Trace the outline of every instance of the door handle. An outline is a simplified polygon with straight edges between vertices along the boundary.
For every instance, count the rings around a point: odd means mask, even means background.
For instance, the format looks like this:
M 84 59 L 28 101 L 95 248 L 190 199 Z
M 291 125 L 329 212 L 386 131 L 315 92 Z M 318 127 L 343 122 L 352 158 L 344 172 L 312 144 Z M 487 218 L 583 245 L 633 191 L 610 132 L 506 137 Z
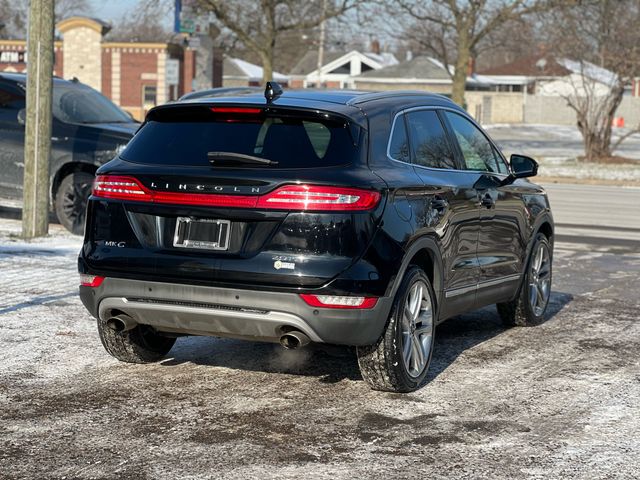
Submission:
M 494 200 L 489 193 L 486 193 L 482 198 L 480 201 L 479 206 L 489 209 L 495 206 L 495 202 Z
M 446 199 L 436 196 L 430 201 L 431 208 L 437 211 L 442 214 L 446 209 L 448 207 L 448 203 Z

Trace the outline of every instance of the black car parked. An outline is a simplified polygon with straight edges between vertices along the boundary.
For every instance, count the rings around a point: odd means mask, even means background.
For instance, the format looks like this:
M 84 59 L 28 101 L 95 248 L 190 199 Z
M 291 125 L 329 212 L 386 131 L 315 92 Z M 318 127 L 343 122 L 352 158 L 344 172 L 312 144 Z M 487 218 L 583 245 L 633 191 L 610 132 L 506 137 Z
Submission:
M 74 233 L 81 234 L 84 227 L 86 205 L 96 169 L 113 158 L 126 144 L 140 125 L 112 102 L 93 89 L 76 81 L 68 81 L 58 78 L 53 79 L 53 100 L 52 147 L 50 165 L 51 204 L 61 224 Z M 24 165 L 24 135 L 26 78 L 24 74 L 0 73 L 0 197 L 12 200 L 22 200 Z
M 99 169 L 88 209 L 87 229 L 79 261 L 81 300 L 96 319 L 102 343 L 109 353 L 125 362 L 152 362 L 167 354 L 179 335 L 211 335 L 279 342 L 288 349 L 315 342 L 356 346 L 362 376 L 374 389 L 402 392 L 412 391 L 424 385 L 433 349 L 435 326 L 449 317 L 494 303 L 506 325 L 529 325 L 541 322 L 550 296 L 553 237 L 553 222 L 545 190 L 522 178 L 536 175 L 537 165 L 531 158 L 513 155 L 509 166 L 487 134 L 460 108 L 442 96 L 413 92 L 373 93 L 342 91 L 281 91 L 269 84 L 264 95 L 203 99 L 161 106 L 150 111 L 142 127 L 120 156 Z

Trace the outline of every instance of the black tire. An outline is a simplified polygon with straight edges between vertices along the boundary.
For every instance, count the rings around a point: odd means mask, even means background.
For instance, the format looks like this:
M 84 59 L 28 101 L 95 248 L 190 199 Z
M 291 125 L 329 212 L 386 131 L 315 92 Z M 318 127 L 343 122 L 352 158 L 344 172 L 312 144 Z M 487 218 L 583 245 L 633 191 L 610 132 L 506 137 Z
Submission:
M 140 325 L 130 330 L 122 332 L 118 332 L 107 326 L 106 322 L 102 320 L 98 320 L 98 330 L 101 342 L 108 353 L 120 361 L 130 363 L 151 363 L 159 360 L 165 356 L 172 348 L 176 340 L 175 338 L 166 337 L 159 334 L 149 326 L 144 325 Z
M 68 230 L 72 233 L 81 236 L 84 232 L 87 202 L 90 195 L 94 176 L 85 172 L 74 172 L 63 178 L 57 190 L 54 202 L 55 212 L 59 222 Z
M 428 278 L 422 270 L 415 266 L 411 266 L 407 271 L 396 294 L 387 325 L 383 334 L 379 341 L 374 345 L 357 348 L 358 362 L 363 379 L 375 390 L 401 393 L 412 392 L 422 387 L 426 382 L 428 370 L 432 355 L 435 335 L 436 305 L 432 286 Z M 403 315 L 406 308 L 410 306 L 409 299 L 414 287 L 419 284 L 423 285 L 418 317 L 421 321 L 412 320 L 409 332 Z M 416 369 L 411 373 L 411 366 L 407 366 L 405 348 L 408 338 L 411 346 L 428 346 L 428 353 L 420 357 L 425 363 L 420 372 Z M 426 314 L 420 313 L 428 303 L 430 325 L 428 325 Z M 418 337 L 420 330 L 425 332 Z M 412 355 L 415 350 L 410 347 Z M 413 343 L 414 338 L 418 343 Z
M 497 310 L 504 325 L 509 327 L 518 326 L 526 327 L 538 325 L 543 322 L 545 314 L 549 301 L 551 289 L 552 275 L 552 260 L 551 249 L 547 238 L 544 234 L 538 233 L 527 262 L 526 272 L 517 296 L 513 301 L 497 304 Z M 548 257 L 548 264 L 544 267 L 544 278 L 548 279 L 548 285 L 546 291 L 546 298 L 542 307 L 539 306 L 533 307 L 531 297 L 533 288 L 532 283 L 541 279 L 543 275 L 536 271 L 534 263 L 536 260 L 536 255 L 541 249 L 546 250 Z

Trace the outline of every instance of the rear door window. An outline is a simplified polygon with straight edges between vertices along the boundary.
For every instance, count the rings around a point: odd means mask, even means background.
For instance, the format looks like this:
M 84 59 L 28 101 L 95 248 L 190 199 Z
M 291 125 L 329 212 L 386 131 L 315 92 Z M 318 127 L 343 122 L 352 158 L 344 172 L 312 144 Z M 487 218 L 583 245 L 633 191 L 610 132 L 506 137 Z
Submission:
M 445 114 L 454 132 L 464 159 L 466 170 L 472 170 L 499 173 L 509 173 L 507 167 L 490 142 L 480 130 L 468 120 L 462 116 L 452 112 L 446 111 Z
M 456 168 L 453 154 L 443 127 L 435 110 L 420 110 L 407 113 L 407 121 L 409 132 L 409 137 L 414 163 L 421 166 L 433 168 L 452 169 Z
M 410 162 L 410 158 L 409 143 L 405 123 L 404 114 L 397 116 L 394 124 L 389 146 L 388 154 L 392 159 L 404 162 Z
M 173 116 L 166 120 L 154 119 L 147 122 L 130 142 L 121 155 L 125 160 L 138 163 L 200 166 L 209 165 L 208 152 L 227 152 L 254 156 L 278 162 L 276 168 L 303 168 L 326 167 L 350 163 L 356 160 L 359 149 L 354 143 L 353 131 L 346 122 L 320 120 L 316 117 L 248 115 L 212 115 L 201 111 L 197 114 Z

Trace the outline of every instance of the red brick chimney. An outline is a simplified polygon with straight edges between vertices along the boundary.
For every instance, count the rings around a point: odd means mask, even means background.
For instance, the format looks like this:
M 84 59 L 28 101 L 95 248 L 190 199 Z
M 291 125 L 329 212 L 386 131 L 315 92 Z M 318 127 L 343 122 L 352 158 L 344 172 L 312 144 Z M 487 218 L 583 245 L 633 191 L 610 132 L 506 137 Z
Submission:
M 378 40 L 374 39 L 371 43 L 370 50 L 371 48 L 371 53 L 377 54 L 379 55 L 381 50 L 380 43 Z
M 476 67 L 476 60 L 474 57 L 470 57 L 468 61 L 467 70 L 467 76 L 471 76 L 475 73 Z

